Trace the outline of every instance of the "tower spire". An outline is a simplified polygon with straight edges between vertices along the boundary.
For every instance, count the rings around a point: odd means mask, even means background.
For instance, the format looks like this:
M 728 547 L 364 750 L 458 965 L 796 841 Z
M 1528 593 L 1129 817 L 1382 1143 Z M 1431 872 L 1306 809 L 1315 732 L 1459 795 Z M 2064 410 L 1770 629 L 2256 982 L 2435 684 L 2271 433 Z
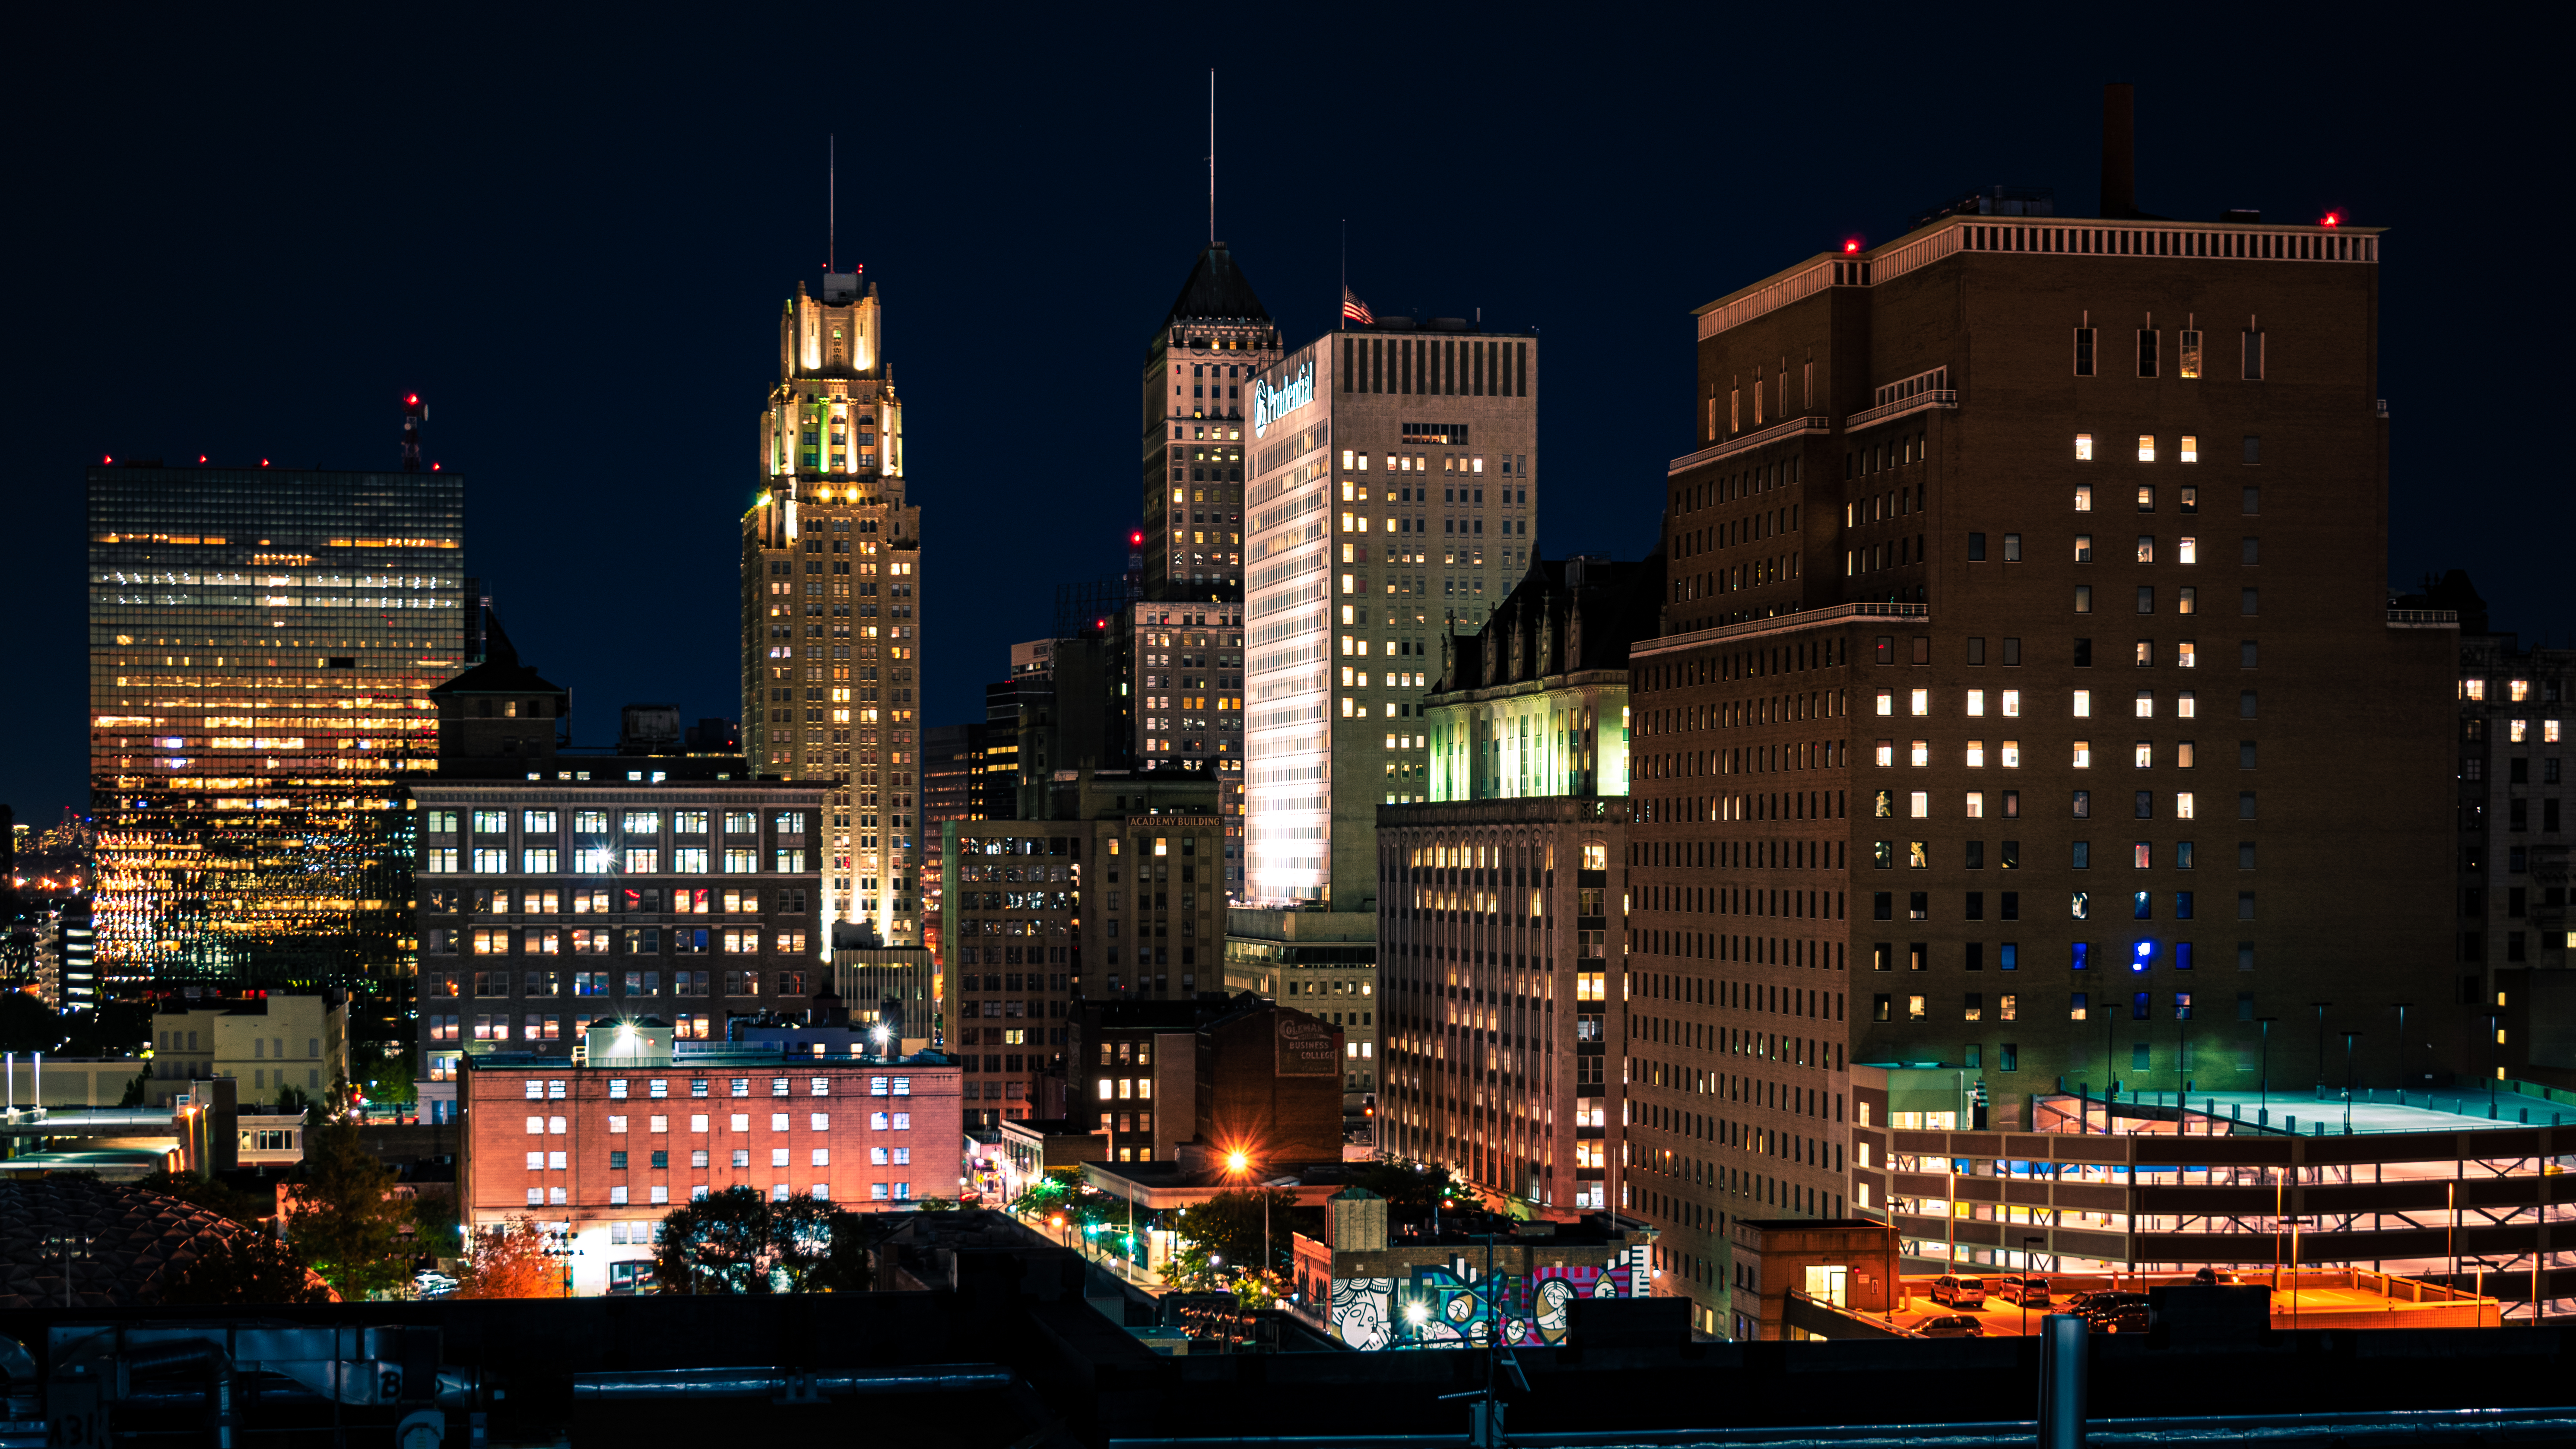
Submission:
M 836 180 L 836 133 L 827 136 L 827 272 L 836 272 L 836 235 L 837 213 Z
M 1215 214 L 1215 70 L 1211 68 L 1209 75 L 1208 176 L 1208 229 L 1209 243 L 1212 247 L 1216 241 Z

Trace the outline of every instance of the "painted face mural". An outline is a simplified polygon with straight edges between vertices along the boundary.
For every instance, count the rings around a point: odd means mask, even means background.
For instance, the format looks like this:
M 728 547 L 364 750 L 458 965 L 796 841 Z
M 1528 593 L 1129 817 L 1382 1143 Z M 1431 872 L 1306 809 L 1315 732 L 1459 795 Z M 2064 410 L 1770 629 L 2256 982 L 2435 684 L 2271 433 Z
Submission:
M 1546 1265 L 1526 1276 L 1499 1272 L 1488 1282 L 1479 1265 L 1461 1256 L 1444 1265 L 1414 1265 L 1405 1278 L 1338 1279 L 1333 1282 L 1331 1320 L 1335 1334 L 1345 1344 L 1359 1349 L 1483 1345 L 1498 1326 L 1505 1342 L 1517 1347 L 1562 1344 L 1570 1328 L 1571 1302 L 1578 1297 L 1630 1297 L 1640 1279 L 1625 1259 L 1606 1268 L 1593 1265 Z

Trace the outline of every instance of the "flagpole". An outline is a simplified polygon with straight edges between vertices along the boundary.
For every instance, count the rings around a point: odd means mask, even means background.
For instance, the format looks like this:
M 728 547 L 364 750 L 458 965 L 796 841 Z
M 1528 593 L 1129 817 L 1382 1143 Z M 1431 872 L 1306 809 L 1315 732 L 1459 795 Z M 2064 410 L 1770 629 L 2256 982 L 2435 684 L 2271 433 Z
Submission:
M 1345 295 L 1341 302 L 1340 310 L 1341 315 L 1336 330 L 1347 330 L 1347 298 L 1348 294 L 1347 279 L 1347 218 L 1340 221 L 1340 284 Z

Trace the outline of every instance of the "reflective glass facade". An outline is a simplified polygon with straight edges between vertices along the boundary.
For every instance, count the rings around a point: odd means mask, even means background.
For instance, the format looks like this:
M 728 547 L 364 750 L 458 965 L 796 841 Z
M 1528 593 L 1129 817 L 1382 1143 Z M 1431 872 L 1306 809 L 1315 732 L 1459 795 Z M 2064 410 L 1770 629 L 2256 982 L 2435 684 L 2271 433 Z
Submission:
M 464 668 L 463 480 L 458 474 L 100 466 L 88 469 L 92 794 L 98 825 L 97 959 L 107 982 L 218 978 L 278 983 L 352 980 L 409 970 L 408 863 L 413 850 L 402 794 L 408 773 L 433 768 L 437 733 L 428 690 Z

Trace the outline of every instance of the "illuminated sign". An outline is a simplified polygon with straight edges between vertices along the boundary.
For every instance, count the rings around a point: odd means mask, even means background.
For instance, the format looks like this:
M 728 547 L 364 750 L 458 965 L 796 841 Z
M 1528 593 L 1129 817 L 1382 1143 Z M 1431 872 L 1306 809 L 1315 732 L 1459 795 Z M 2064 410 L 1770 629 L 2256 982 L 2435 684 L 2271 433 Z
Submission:
M 1255 404 L 1253 424 L 1256 437 L 1263 436 L 1273 421 L 1313 402 L 1315 393 L 1314 368 L 1311 360 L 1281 387 L 1273 390 L 1265 381 L 1257 379 L 1254 384 Z

